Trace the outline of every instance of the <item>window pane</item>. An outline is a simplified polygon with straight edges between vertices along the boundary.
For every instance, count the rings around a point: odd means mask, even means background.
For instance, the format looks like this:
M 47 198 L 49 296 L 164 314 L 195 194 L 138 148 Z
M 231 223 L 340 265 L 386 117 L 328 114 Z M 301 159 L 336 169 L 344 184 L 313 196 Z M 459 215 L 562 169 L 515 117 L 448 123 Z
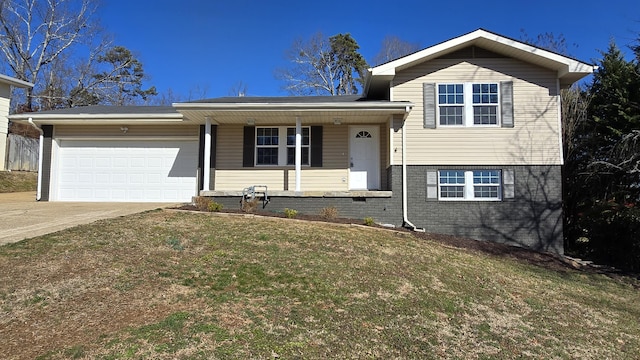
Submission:
M 290 146 L 295 146 L 295 128 L 287 128 L 287 145 Z M 308 127 L 304 127 L 300 130 L 302 130 L 302 145 L 309 145 L 310 141 L 310 128 Z
M 438 100 L 439 104 L 464 104 L 463 88 L 463 84 L 449 84 L 447 85 L 438 85 Z
M 497 106 L 493 106 L 474 106 L 474 125 L 497 125 Z
M 463 107 L 459 106 L 440 106 L 440 125 L 463 125 Z
M 473 96 L 473 104 L 498 104 L 498 88 L 497 84 L 473 84 L 472 88 Z
M 440 197 L 443 198 L 464 198 L 464 186 L 441 186 L 440 189 Z
M 257 134 L 256 145 L 278 145 L 278 128 L 257 128 Z
M 257 148 L 257 165 L 278 165 L 278 148 L 270 147 L 268 148 Z
M 453 170 L 444 170 L 440 171 L 440 184 L 465 184 L 464 171 L 454 170 Z
M 287 165 L 295 165 L 295 147 L 290 147 L 288 148 L 287 149 Z M 309 165 L 309 148 L 307 147 L 302 147 L 301 150 L 301 164 L 304 165 Z
M 474 186 L 474 197 L 477 198 L 498 198 L 498 186 Z
M 497 170 L 477 170 L 473 172 L 473 180 L 474 184 L 500 184 L 500 172 Z

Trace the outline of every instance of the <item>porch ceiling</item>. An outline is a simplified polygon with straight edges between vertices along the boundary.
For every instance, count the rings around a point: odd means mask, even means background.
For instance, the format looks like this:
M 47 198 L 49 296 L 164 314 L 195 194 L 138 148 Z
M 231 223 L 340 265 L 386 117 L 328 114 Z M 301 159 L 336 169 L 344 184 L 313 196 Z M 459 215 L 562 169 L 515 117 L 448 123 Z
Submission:
M 246 110 L 226 111 L 199 109 L 178 109 L 184 116 L 185 120 L 195 123 L 204 124 L 208 116 L 214 124 L 240 124 L 245 125 L 249 124 L 262 125 L 276 125 L 295 124 L 296 118 L 300 118 L 303 124 L 333 124 L 337 122 L 341 124 L 384 123 L 386 123 L 393 114 L 405 114 L 405 108 L 401 111 L 395 110 L 344 110 L 340 111 L 332 110 L 272 111 L 258 110 Z

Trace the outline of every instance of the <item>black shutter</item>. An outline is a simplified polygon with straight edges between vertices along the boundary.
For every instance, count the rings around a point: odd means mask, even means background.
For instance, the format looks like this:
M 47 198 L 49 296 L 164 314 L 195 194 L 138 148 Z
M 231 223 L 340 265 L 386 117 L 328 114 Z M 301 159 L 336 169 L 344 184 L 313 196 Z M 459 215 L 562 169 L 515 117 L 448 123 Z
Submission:
M 323 152 L 322 154 L 323 146 L 323 126 L 311 126 L 310 130 L 311 132 L 310 157 L 311 155 L 310 166 L 313 167 L 322 167 L 323 159 Z
M 204 173 L 204 147 L 205 129 L 205 125 L 200 125 L 199 137 L 198 154 L 198 167 L 199 171 L 198 186 L 198 190 L 202 189 L 203 185 Z
M 244 126 L 243 145 L 243 167 L 254 167 L 255 159 L 255 126 Z
M 215 169 L 216 165 L 216 160 L 217 138 L 217 125 L 212 125 L 211 128 L 211 142 L 210 163 L 210 167 L 211 169 Z

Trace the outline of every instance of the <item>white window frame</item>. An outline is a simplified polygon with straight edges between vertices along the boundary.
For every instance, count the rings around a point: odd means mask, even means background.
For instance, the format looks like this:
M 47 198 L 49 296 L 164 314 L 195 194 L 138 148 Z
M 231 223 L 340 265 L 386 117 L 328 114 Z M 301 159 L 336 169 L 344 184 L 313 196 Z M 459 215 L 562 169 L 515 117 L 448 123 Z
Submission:
M 436 83 L 436 126 L 449 128 L 456 127 L 501 127 L 500 90 L 500 82 L 451 82 L 449 83 Z M 458 104 L 453 105 L 446 103 L 440 103 L 440 85 L 463 85 L 463 95 L 464 101 L 462 105 Z M 473 85 L 486 85 L 496 85 L 497 89 L 497 102 L 489 104 L 475 103 L 473 101 Z M 496 124 L 474 124 L 474 108 L 477 106 L 495 106 L 496 110 Z M 441 110 L 442 107 L 450 107 L 452 106 L 459 106 L 463 108 L 463 112 L 462 116 L 463 122 L 462 124 L 441 124 L 440 120 Z
M 257 167 L 294 167 L 296 164 L 287 164 L 288 156 L 288 148 L 294 148 L 296 144 L 292 145 L 287 145 L 287 135 L 288 129 L 294 129 L 295 133 L 295 126 L 256 126 L 254 134 L 254 165 Z M 258 145 L 258 133 L 259 129 L 264 129 L 269 128 L 278 129 L 278 145 Z M 278 164 L 258 164 L 258 148 L 278 148 Z M 311 159 L 311 126 L 302 126 L 302 133 L 306 128 L 309 133 L 309 145 L 301 145 L 302 148 L 309 148 L 307 161 L 302 160 L 302 167 L 309 167 Z
M 437 172 L 438 189 L 437 187 L 438 200 L 445 201 L 502 201 L 503 196 L 502 192 L 503 185 L 502 170 L 498 169 L 475 169 L 471 170 L 451 169 L 442 169 Z M 464 172 L 464 184 L 457 184 L 441 183 L 441 174 L 446 171 Z M 474 184 L 474 173 L 483 172 L 496 172 L 495 178 L 498 183 L 486 183 Z M 497 188 L 497 197 L 475 197 L 475 186 L 489 186 Z M 442 197 L 442 188 L 448 186 L 459 186 L 463 187 L 463 197 Z

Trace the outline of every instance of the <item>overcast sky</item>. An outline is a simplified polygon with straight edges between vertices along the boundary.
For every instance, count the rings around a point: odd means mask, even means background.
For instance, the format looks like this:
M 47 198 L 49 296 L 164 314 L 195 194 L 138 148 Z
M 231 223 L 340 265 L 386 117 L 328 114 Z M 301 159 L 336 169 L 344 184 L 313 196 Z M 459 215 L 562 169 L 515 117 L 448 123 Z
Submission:
M 160 93 L 170 90 L 182 96 L 209 97 L 228 96 L 231 88 L 240 81 L 247 85 L 249 96 L 269 96 L 286 95 L 273 74 L 276 68 L 287 66 L 284 53 L 296 38 L 307 38 L 319 31 L 327 36 L 349 32 L 359 44 L 366 59 L 370 62 L 379 50 L 382 39 L 390 34 L 424 48 L 480 28 L 484 28 L 508 37 L 521 39 L 523 30 L 531 37 L 548 32 L 565 35 L 570 55 L 587 62 L 601 58 L 598 50 L 605 50 L 612 38 L 630 56 L 627 46 L 633 43 L 640 33 L 640 5 L 637 0 L 581 1 L 568 0 L 510 1 L 401 1 L 367 1 L 363 2 L 344 0 L 309 1 L 191 0 L 133 0 L 129 1 L 103 1 L 98 14 L 104 27 L 115 36 L 116 45 L 125 46 L 137 54 L 151 78 L 148 83 L 156 86 Z

